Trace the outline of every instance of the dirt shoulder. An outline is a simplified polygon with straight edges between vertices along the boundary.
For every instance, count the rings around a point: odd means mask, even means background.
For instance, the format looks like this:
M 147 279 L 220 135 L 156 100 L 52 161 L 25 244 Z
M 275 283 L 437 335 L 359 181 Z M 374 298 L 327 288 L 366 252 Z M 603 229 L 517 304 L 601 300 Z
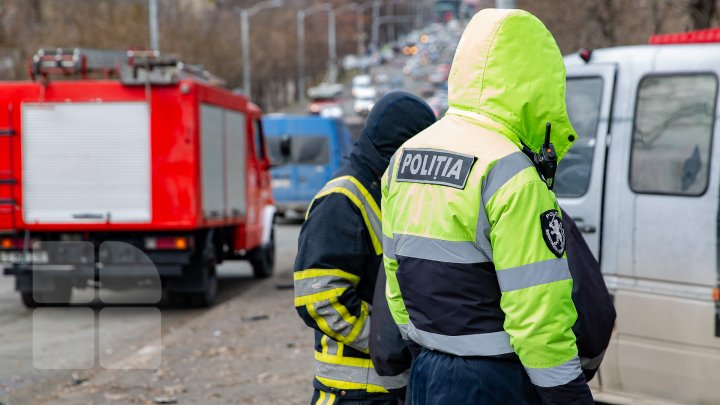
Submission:
M 286 273 L 271 279 L 260 282 L 242 295 L 231 299 L 177 329 L 163 336 L 162 367 L 155 370 L 100 370 L 89 376 L 87 380 L 77 385 L 62 386 L 50 395 L 37 398 L 38 402 L 50 404 L 149 404 L 160 403 L 196 404 L 203 403 L 242 404 L 268 403 L 279 404 L 307 404 L 311 395 L 312 363 L 312 335 L 293 310 L 292 289 L 278 289 L 277 286 L 292 285 L 291 275 Z M 131 368 L 134 361 L 141 365 L 142 356 L 132 356 L 123 360 Z

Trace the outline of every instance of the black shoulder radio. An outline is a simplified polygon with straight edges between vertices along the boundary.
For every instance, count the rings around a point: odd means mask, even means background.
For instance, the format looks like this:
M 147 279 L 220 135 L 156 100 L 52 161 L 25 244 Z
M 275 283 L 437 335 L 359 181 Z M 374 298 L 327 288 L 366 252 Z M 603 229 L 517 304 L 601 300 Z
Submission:
M 551 127 L 551 123 L 547 122 L 546 125 L 545 141 L 539 153 L 533 151 L 523 144 L 523 152 L 531 159 L 535 166 L 541 177 L 546 183 L 549 189 L 552 190 L 557 166 L 557 154 L 554 146 L 550 141 Z

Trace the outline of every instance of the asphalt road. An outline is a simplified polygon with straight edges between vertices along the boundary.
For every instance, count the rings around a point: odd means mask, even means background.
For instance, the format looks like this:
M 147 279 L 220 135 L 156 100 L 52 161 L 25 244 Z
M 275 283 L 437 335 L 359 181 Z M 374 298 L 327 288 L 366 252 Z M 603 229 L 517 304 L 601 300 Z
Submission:
M 114 321 L 102 323 L 95 318 L 85 316 L 87 312 L 96 313 L 109 309 L 97 302 L 89 305 L 83 304 L 95 291 L 74 289 L 72 307 L 45 309 L 40 313 L 24 308 L 14 288 L 14 278 L 0 275 L 0 402 L 7 405 L 39 403 L 35 399 L 63 386 L 76 384 L 105 368 L 139 368 L 156 369 L 161 359 L 157 329 L 161 329 L 163 338 L 185 328 L 186 324 L 213 310 L 195 309 L 175 309 L 161 306 L 157 312 L 159 316 L 153 316 L 152 307 L 134 308 L 122 314 L 121 308 L 110 308 L 121 312 Z M 220 278 L 217 308 L 235 300 L 239 306 L 249 306 L 242 301 L 260 282 L 252 278 L 250 265 L 245 262 L 224 262 L 217 271 Z M 278 227 L 276 276 L 266 282 L 292 285 L 290 274 L 296 251 L 299 224 L 283 224 Z M 71 368 L 59 370 L 40 369 L 56 366 L 60 360 L 70 361 Z M 134 294 L 131 290 L 122 294 Z

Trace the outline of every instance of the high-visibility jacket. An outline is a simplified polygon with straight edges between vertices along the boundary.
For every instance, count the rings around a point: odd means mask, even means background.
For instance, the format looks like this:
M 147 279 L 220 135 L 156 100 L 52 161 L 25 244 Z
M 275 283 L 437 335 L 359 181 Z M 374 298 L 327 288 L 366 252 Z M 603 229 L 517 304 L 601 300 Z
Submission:
M 552 123 L 552 140 L 561 158 L 576 137 L 565 108 L 565 70 L 562 57 L 550 33 L 537 18 L 521 10 L 488 10 L 480 11 L 469 24 L 457 48 L 449 80 L 449 111 L 445 117 L 404 144 L 395 154 L 382 180 L 383 242 L 387 284 L 386 295 L 393 318 L 408 338 L 427 348 L 459 356 L 517 356 L 545 402 L 556 403 L 571 390 L 582 403 L 593 401 L 581 370 L 573 327 L 577 314 L 571 297 L 572 283 L 565 253 L 561 214 L 555 198 L 528 157 L 522 151 L 523 144 L 537 152 L 543 143 L 545 123 Z

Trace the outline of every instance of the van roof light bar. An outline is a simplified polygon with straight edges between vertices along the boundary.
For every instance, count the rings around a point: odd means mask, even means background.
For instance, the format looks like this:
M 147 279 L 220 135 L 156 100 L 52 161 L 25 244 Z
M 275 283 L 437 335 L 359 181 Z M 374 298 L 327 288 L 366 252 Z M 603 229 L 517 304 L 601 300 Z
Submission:
M 654 45 L 677 44 L 717 43 L 720 42 L 720 28 L 712 28 L 710 29 L 706 29 L 687 32 L 653 35 L 648 38 L 648 43 Z

